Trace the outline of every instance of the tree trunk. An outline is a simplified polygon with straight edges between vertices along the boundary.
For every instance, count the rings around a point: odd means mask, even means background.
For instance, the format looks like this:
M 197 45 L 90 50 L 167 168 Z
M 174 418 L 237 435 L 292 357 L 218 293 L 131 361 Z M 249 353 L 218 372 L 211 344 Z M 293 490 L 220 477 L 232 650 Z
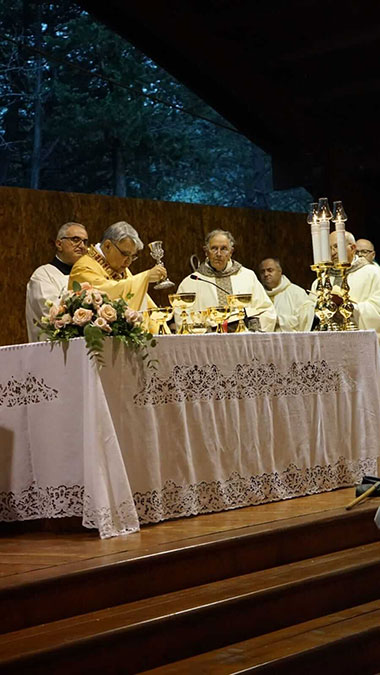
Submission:
M 35 57 L 35 66 L 36 74 L 34 94 L 34 119 L 33 142 L 33 148 L 31 162 L 31 176 L 30 187 L 38 190 L 40 182 L 41 157 L 42 135 L 42 59 L 41 55 L 37 53 Z M 38 3 L 37 8 L 37 15 L 35 35 L 36 39 L 36 48 L 40 50 L 42 45 L 41 7 Z
M 120 197 L 126 197 L 126 183 L 125 164 L 120 141 L 121 140 L 117 139 L 114 141 L 113 148 L 113 195 Z

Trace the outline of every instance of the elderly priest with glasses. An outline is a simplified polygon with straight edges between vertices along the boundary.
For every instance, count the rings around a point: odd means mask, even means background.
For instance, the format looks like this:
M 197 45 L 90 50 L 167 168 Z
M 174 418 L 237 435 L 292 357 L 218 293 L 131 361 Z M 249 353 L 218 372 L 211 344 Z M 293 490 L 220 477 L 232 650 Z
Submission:
M 79 283 L 88 282 L 91 286 L 108 295 L 111 300 L 122 298 L 128 301 L 129 308 L 139 310 L 155 306 L 147 294 L 149 283 L 161 281 L 167 277 L 165 266 L 158 264 L 143 272 L 133 275 L 128 269 L 130 265 L 137 257 L 137 253 L 143 248 L 143 244 L 136 231 L 130 224 L 124 221 L 120 221 L 107 228 L 100 243 L 90 247 L 87 253 L 74 264 L 70 275 L 69 290 L 75 280 Z M 129 293 L 133 296 L 128 299 Z
M 59 228 L 55 242 L 56 254 L 51 263 L 39 266 L 33 273 L 27 285 L 26 298 L 26 322 L 29 342 L 39 341 L 40 328 L 34 322 L 39 322 L 41 317 L 48 314 L 49 308 L 45 304 L 47 300 L 57 304 L 62 292 L 67 289 L 69 277 L 73 264 L 86 252 L 88 245 L 88 235 L 84 225 L 74 222 L 68 222 Z

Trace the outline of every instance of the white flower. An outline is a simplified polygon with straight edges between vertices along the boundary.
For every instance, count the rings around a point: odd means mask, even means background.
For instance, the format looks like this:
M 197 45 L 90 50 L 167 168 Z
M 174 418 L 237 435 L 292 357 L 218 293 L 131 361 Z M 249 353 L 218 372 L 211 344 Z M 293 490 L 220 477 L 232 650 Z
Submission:
M 117 313 L 113 306 L 109 304 L 103 304 L 98 310 L 97 312 L 99 317 L 101 317 L 105 319 L 108 323 L 115 321 L 117 317 Z
M 84 325 L 90 321 L 93 315 L 93 314 L 92 310 L 83 308 L 78 308 L 74 313 L 72 321 L 73 321 L 73 323 L 79 326 L 83 326 Z
M 94 326 L 96 326 L 102 330 L 103 332 L 107 332 L 110 333 L 112 329 L 111 328 L 105 319 L 101 317 L 97 317 L 97 318 L 94 322 Z
M 141 323 L 143 318 L 141 313 L 135 310 L 134 310 L 127 308 L 124 313 L 124 317 L 127 322 L 132 324 L 137 323 Z

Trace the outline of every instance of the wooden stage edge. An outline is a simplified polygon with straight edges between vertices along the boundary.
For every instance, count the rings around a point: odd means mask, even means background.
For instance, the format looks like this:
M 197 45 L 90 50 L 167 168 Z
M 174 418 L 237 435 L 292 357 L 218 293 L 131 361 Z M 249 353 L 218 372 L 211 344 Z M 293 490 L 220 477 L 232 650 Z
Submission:
M 305 518 L 309 520 L 343 514 L 346 506 L 354 497 L 355 488 L 351 487 L 320 494 L 216 513 L 173 520 L 143 527 L 139 533 L 104 540 L 100 540 L 96 531 L 85 529 L 78 525 L 78 518 L 73 532 L 72 520 L 68 519 L 49 521 L 10 523 L 0 523 L 0 589 L 53 575 L 57 575 L 82 566 L 96 567 L 111 564 L 122 557 L 128 559 L 194 545 L 223 536 L 237 536 L 244 533 L 247 528 L 261 532 L 280 526 L 282 521 L 301 523 Z M 380 498 L 371 498 L 356 506 L 357 510 L 370 507 L 375 510 L 380 504 Z

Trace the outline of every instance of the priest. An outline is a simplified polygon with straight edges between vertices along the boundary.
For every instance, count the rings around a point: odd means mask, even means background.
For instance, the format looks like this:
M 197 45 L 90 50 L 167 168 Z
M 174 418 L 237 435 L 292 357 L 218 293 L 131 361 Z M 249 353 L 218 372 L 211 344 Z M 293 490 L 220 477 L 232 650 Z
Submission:
M 349 287 L 349 295 L 354 307 L 353 319 L 359 329 L 375 329 L 380 340 L 380 275 L 376 266 L 370 264 L 365 257 L 359 257 L 356 252 L 356 244 L 355 239 L 352 233 L 346 231 L 345 234 L 347 257 L 350 267 L 347 273 L 347 280 Z M 338 262 L 338 256 L 337 235 L 334 230 L 330 235 L 330 246 L 332 262 Z M 340 286 L 342 278 L 338 272 L 334 273 L 334 268 L 330 279 L 332 287 Z M 317 281 L 313 283 L 312 291 L 316 294 Z
M 85 228 L 81 223 L 69 222 L 61 226 L 57 234 L 55 243 L 56 251 L 54 259 L 49 263 L 38 267 L 33 273 L 27 285 L 26 298 L 26 322 L 29 342 L 34 342 L 39 340 L 40 329 L 36 324 L 42 317 L 48 315 L 49 309 L 46 304 L 47 300 L 57 304 L 63 291 L 67 289 L 69 277 L 73 264 L 86 252 L 88 244 L 88 235 Z
M 238 262 L 232 258 L 235 243 L 232 234 L 228 231 L 217 229 L 209 233 L 206 238 L 204 247 L 205 259 L 195 273 L 186 277 L 180 284 L 177 293 L 196 293 L 196 299 L 193 306 L 193 310 L 201 310 L 214 306 L 225 306 L 227 294 L 251 294 L 251 301 L 246 310 L 248 321 L 255 323 L 254 316 L 259 323 L 260 329 L 264 331 L 274 331 L 276 320 L 276 314 L 273 305 L 267 296 L 263 287 L 252 270 L 244 267 Z
M 290 332 L 305 331 L 309 330 L 313 318 L 314 310 L 314 304 L 307 294 L 304 289 L 290 281 L 282 272 L 282 269 L 279 258 L 266 258 L 262 260 L 259 266 L 259 276 L 268 296 L 273 303 L 277 314 L 276 331 L 281 332 Z
M 143 249 L 143 244 L 136 231 L 128 222 L 120 221 L 110 226 L 105 230 L 101 242 L 89 248 L 88 252 L 74 264 L 70 274 L 69 289 L 72 289 L 74 280 L 80 283 L 88 282 L 91 286 L 108 295 L 111 300 L 122 298 L 126 300 L 130 308 L 140 310 L 155 306 L 147 294 L 149 284 L 165 279 L 167 275 L 165 267 L 159 264 L 143 272 L 133 275 L 129 269 L 130 264 L 138 257 L 138 252 Z

